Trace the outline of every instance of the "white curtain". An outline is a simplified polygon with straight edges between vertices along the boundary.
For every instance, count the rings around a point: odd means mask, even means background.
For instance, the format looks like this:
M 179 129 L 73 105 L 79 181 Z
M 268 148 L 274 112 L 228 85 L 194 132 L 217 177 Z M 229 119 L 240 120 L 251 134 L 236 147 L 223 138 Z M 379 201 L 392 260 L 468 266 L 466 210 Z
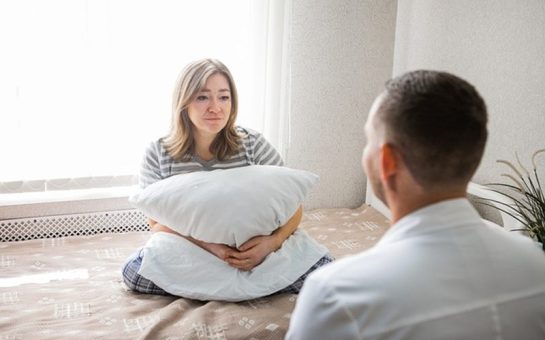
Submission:
M 216 0 L 179 1 L 173 0 L 7 0 L 0 2 L 0 132 L 0 193 L 112 186 L 129 184 L 138 169 L 145 145 L 168 131 L 172 90 L 178 73 L 189 61 L 205 57 L 219 58 L 231 69 L 238 87 L 240 99 L 239 124 L 263 132 L 285 157 L 289 106 L 289 1 L 245 0 L 230 1 Z
M 257 85 L 253 105 L 262 113 L 260 125 L 261 130 L 265 135 L 278 149 L 286 160 L 289 143 L 290 83 L 290 52 L 291 0 L 264 0 L 253 2 L 255 14 L 253 26 L 256 30 L 253 46 L 257 46 L 254 62 L 254 71 L 253 83 Z

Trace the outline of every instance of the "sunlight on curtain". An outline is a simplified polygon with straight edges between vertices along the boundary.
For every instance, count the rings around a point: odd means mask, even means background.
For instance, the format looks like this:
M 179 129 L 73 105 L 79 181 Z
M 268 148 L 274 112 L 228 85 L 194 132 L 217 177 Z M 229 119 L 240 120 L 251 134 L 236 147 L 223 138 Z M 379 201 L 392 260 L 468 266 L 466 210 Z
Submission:
M 219 58 L 230 68 L 238 87 L 240 99 L 239 124 L 263 132 L 279 149 L 283 151 L 282 131 L 277 131 L 285 123 L 278 106 L 266 115 L 265 106 L 271 107 L 265 76 L 286 74 L 285 60 L 269 65 L 280 55 L 285 57 L 286 49 L 271 51 L 270 35 L 276 28 L 274 22 L 280 23 L 281 32 L 273 48 L 281 46 L 286 33 L 283 9 L 278 13 L 269 11 L 272 1 L 239 0 L 235 1 L 209 0 L 190 1 L 142 0 L 11 0 L 0 2 L 0 123 L 0 153 L 1 157 L 0 182 L 103 176 L 121 176 L 136 174 L 145 146 L 168 131 L 172 91 L 178 73 L 190 61 L 205 57 Z M 283 122 L 275 127 L 269 124 L 277 120 Z M 281 100 L 275 93 L 273 101 Z M 274 86 L 286 86 L 277 81 Z
M 253 106 L 258 108 L 260 114 L 260 131 L 274 144 L 286 160 L 289 143 L 289 129 L 290 97 L 291 91 L 289 53 L 291 13 L 291 2 L 287 0 L 254 1 L 254 21 L 253 26 L 255 30 L 253 46 L 257 46 L 253 61 L 255 62 L 254 69 L 258 71 L 253 74 L 252 83 L 256 85 Z

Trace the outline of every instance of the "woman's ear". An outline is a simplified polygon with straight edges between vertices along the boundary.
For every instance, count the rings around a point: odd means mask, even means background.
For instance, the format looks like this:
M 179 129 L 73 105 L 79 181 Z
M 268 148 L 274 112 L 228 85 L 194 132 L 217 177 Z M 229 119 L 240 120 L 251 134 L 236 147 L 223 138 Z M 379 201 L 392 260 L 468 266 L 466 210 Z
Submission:
M 392 190 L 396 191 L 396 176 L 399 171 L 400 162 L 398 153 L 394 146 L 388 143 L 385 143 L 380 148 L 380 175 L 381 179 L 385 186 Z

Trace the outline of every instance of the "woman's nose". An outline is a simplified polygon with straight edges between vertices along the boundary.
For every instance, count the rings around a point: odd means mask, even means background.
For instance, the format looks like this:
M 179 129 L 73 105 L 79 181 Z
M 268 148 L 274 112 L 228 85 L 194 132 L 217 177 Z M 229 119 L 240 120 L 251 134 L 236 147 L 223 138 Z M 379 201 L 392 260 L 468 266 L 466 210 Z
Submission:
M 213 98 L 210 102 L 210 104 L 208 109 L 210 112 L 214 112 L 216 113 L 220 111 L 221 109 L 220 105 L 219 104 L 218 100 Z

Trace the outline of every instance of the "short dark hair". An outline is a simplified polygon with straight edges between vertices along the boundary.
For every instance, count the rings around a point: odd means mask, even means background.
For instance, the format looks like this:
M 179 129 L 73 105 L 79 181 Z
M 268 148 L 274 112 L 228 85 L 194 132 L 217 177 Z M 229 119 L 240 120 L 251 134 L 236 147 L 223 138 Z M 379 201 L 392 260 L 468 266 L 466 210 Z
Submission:
M 468 82 L 454 75 L 444 72 L 425 70 L 417 70 L 402 75 L 386 82 L 386 91 L 378 111 L 378 116 L 385 125 L 386 136 L 395 148 L 399 149 L 403 159 L 412 175 L 419 184 L 425 187 L 435 186 L 443 184 L 457 184 L 468 182 L 475 172 L 482 158 L 487 137 L 487 115 L 486 104 L 475 88 Z

